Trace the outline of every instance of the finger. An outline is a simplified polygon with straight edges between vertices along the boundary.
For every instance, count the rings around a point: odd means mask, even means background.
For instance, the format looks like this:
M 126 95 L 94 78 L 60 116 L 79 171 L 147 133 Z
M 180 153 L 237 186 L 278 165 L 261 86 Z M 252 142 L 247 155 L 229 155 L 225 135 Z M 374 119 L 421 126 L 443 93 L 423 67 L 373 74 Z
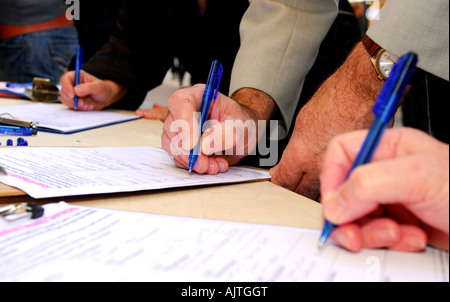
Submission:
M 295 192 L 310 199 L 318 201 L 320 194 L 320 185 L 318 177 L 310 173 L 305 173 L 301 179 L 295 190 Z
M 394 246 L 400 242 L 401 236 L 401 231 L 400 227 L 396 222 L 391 219 L 387 218 L 381 218 L 379 219 L 373 219 L 368 221 L 362 226 L 360 231 L 363 241 L 363 247 L 368 249 L 389 248 Z
M 192 87 L 178 90 L 169 98 L 169 109 L 173 118 L 175 125 L 171 126 L 177 129 L 181 127 L 183 128 L 182 132 L 188 133 L 190 136 L 183 140 L 183 148 L 186 150 L 190 150 L 194 148 L 199 138 L 199 127 L 197 121 L 197 112 L 199 111 L 205 87 L 205 85 L 197 85 Z
M 219 165 L 215 158 L 209 158 L 209 162 L 208 169 L 206 173 L 206 174 L 211 175 L 215 175 L 219 173 Z
M 136 115 L 137 115 L 143 118 L 155 120 L 159 120 L 164 122 L 167 117 L 169 113 L 169 111 L 167 107 L 157 107 L 152 109 L 138 110 L 136 111 Z
M 322 195 L 326 195 L 331 192 L 335 191 L 345 180 L 355 159 L 356 158 L 367 135 L 367 131 L 362 130 L 348 133 L 338 136 L 331 141 L 327 150 L 322 171 L 320 177 Z M 373 156 L 372 161 L 380 161 L 422 152 L 427 151 L 436 143 L 436 140 L 417 130 L 406 128 L 397 128 L 386 131 L 381 140 Z M 417 144 L 417 140 L 426 143 Z
M 286 152 L 285 152 L 282 157 L 278 165 L 271 169 L 271 173 L 272 177 L 271 182 L 275 184 L 283 187 L 292 191 L 296 189 L 301 181 L 304 175 L 303 171 L 300 166 L 289 164 L 290 159 Z
M 178 154 L 173 153 L 173 151 L 175 148 L 171 146 L 171 142 L 172 142 L 169 138 L 166 133 L 163 133 L 162 140 L 162 145 L 163 149 L 167 152 L 174 161 L 177 166 L 181 168 L 187 169 L 188 168 L 188 164 L 184 161 L 182 159 Z
M 91 95 L 99 95 L 103 94 L 105 90 L 105 86 L 102 81 L 97 81 L 93 82 L 90 82 L 84 83 L 77 85 L 74 89 L 77 96 L 81 97 L 85 97 Z
M 172 142 L 171 141 L 171 146 L 177 149 L 172 151 L 175 155 L 184 155 L 186 156 L 190 154 L 190 146 L 189 142 L 191 137 L 191 129 L 187 121 L 183 120 L 174 120 L 173 114 L 169 114 L 166 119 L 164 123 L 164 131 Z
M 222 157 L 214 157 L 218 164 L 219 168 L 219 173 L 224 173 L 228 171 L 229 167 L 229 162 L 225 159 Z
M 389 246 L 389 249 L 394 250 L 406 252 L 419 252 L 423 251 L 426 247 L 428 243 L 428 237 L 426 233 L 420 228 L 416 226 L 406 225 L 400 225 L 400 232 L 401 236 L 399 240 L 396 245 Z
M 162 142 L 163 148 L 169 153 L 179 167 L 187 169 L 189 165 L 190 152 L 187 152 L 180 147 L 181 141 L 174 139 L 169 139 L 168 135 L 164 132 Z M 205 174 L 209 171 L 212 173 L 217 174 L 219 169 L 219 165 L 215 162 L 211 163 L 209 158 L 201 153 L 197 158 L 193 171 L 194 171 L 200 174 Z
M 389 219 L 379 219 L 366 224 L 361 227 L 354 223 L 339 227 L 332 233 L 331 238 L 338 244 L 344 248 L 352 252 L 358 252 L 363 248 L 371 249 L 386 248 L 393 250 L 408 252 L 419 252 L 424 250 L 427 244 L 428 239 L 424 231 L 415 226 L 403 225 L 398 225 L 393 221 Z
M 401 203 L 415 214 L 419 216 L 422 214 L 420 205 L 418 201 L 424 200 L 428 193 L 425 185 L 427 180 L 417 178 L 421 176 L 416 172 L 417 164 L 411 164 L 411 159 L 407 157 L 367 164 L 354 170 L 346 182 L 341 185 L 334 193 L 323 196 L 323 201 L 325 217 L 334 223 L 339 224 L 344 224 L 362 217 L 366 215 L 377 208 L 378 204 L 390 204 Z M 438 207 L 438 203 L 430 205 Z
M 93 111 L 95 108 L 94 102 L 92 98 L 88 97 L 84 97 L 86 98 L 79 98 L 78 107 L 77 105 L 77 110 L 82 111 Z
M 61 102 L 67 106 L 73 109 L 73 99 L 75 95 L 75 93 L 73 84 L 74 82 L 75 72 L 71 71 L 66 73 L 62 76 L 60 80 L 61 88 Z
M 339 245 L 347 250 L 355 253 L 360 251 L 363 247 L 363 241 L 361 232 L 360 227 L 356 224 L 350 224 L 341 226 L 333 231 L 330 238 L 334 241 Z
M 210 163 L 211 159 L 206 156 L 202 154 L 200 154 L 197 158 L 193 171 L 194 171 L 200 174 L 206 174 L 210 169 L 213 170 L 215 169 L 214 164 L 215 163 Z
M 217 121 L 208 121 L 208 125 L 204 126 L 208 128 L 202 135 L 201 148 L 202 152 L 206 155 L 220 154 L 224 151 L 229 150 L 228 155 L 235 155 L 237 142 L 242 140 L 242 136 L 239 134 L 241 130 L 236 130 L 232 124 L 227 122 L 220 123 Z M 241 151 L 245 148 L 241 146 Z M 244 155 L 243 151 L 242 153 L 238 155 Z

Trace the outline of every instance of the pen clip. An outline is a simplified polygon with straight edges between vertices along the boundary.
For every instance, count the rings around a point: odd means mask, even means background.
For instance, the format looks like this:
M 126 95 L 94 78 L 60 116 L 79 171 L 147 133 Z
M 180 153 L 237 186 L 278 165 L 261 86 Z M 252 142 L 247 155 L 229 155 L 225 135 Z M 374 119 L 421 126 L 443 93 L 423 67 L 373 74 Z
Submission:
M 22 203 L 18 205 L 11 205 L 5 206 L 0 208 L 0 214 L 5 220 L 9 222 L 21 219 L 26 218 L 36 219 L 42 217 L 44 213 L 43 207 L 33 202 L 27 203 Z

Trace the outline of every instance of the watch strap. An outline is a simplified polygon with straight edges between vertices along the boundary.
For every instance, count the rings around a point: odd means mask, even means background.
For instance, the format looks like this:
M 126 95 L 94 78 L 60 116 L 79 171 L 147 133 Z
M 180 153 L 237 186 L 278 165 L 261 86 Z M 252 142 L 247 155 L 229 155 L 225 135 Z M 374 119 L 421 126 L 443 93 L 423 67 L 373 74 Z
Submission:
M 362 39 L 362 42 L 369 54 L 372 58 L 375 58 L 377 54 L 382 48 L 366 35 L 364 35 Z

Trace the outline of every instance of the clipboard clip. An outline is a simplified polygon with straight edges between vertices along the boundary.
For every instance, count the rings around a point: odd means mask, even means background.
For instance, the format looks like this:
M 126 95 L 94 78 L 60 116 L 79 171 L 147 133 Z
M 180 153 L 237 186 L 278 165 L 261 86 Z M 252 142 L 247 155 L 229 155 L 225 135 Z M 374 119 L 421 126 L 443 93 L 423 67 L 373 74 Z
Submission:
M 44 208 L 36 203 L 32 202 L 22 203 L 18 205 L 11 205 L 5 206 L 0 208 L 0 216 L 4 219 L 9 222 L 21 219 L 27 218 L 36 219 L 42 217 L 44 213 Z
M 10 114 L 8 113 L 2 113 L 4 114 L 0 114 L 0 125 L 12 126 L 26 128 L 31 128 L 36 129 L 37 125 L 37 123 L 36 122 L 24 120 L 16 118 Z M 7 115 L 10 117 L 5 117 Z

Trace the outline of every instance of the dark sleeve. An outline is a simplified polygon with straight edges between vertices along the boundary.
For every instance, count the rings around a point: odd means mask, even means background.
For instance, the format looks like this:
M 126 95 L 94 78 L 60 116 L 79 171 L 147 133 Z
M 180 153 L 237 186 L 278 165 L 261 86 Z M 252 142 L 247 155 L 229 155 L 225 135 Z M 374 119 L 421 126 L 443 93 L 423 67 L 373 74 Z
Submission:
M 126 0 L 124 4 L 115 29 L 108 42 L 93 58 L 83 65 L 84 70 L 102 79 L 108 79 L 125 86 L 129 93 L 125 98 L 114 104 L 110 107 L 131 110 L 135 110 L 142 104 L 148 91 L 161 84 L 167 71 L 171 67 L 173 60 L 171 37 L 173 22 L 168 1 Z

